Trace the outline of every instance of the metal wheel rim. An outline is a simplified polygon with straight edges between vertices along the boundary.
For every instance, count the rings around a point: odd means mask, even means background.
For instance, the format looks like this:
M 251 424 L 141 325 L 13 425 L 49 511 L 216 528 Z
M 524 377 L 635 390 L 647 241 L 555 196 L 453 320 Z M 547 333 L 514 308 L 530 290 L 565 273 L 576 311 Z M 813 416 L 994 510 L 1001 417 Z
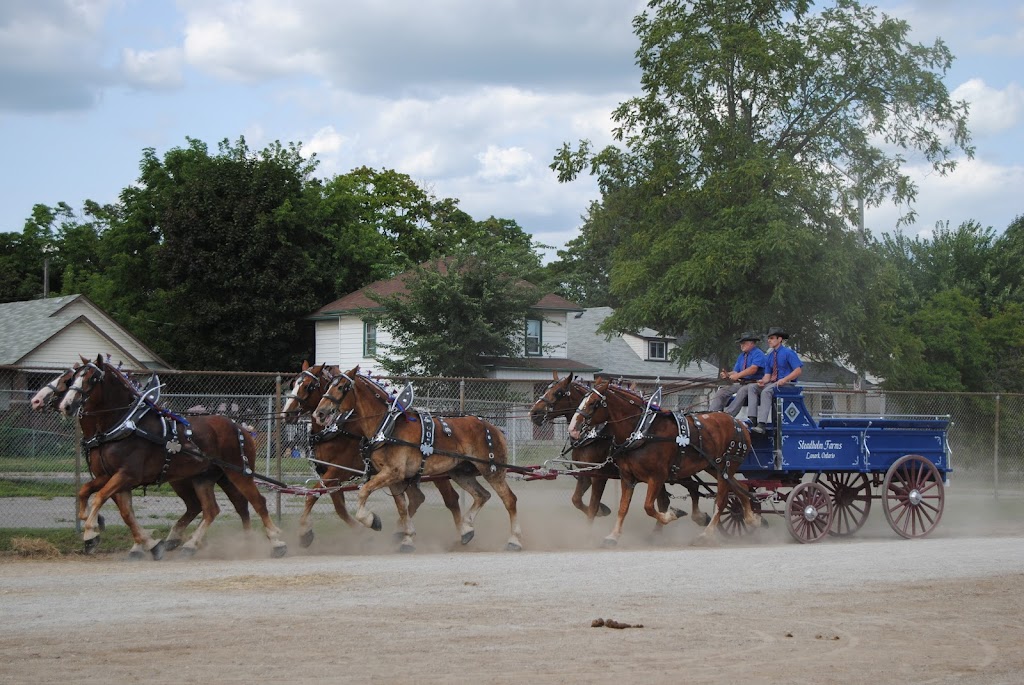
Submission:
M 824 486 L 816 482 L 808 482 L 797 485 L 786 499 L 786 517 L 787 527 L 792 536 L 801 543 L 812 543 L 820 540 L 828 534 L 833 519 L 833 508 L 831 495 Z
M 882 497 L 886 519 L 897 534 L 907 539 L 923 537 L 931 533 L 940 521 L 944 507 L 944 488 L 941 476 L 932 462 L 918 455 L 907 455 L 894 462 L 884 477 Z
M 814 482 L 821 483 L 830 494 L 834 509 L 832 526 L 829 531 L 830 535 L 840 537 L 848 536 L 858 531 L 866 523 L 871 507 L 872 499 L 870 482 L 866 474 L 849 472 L 838 472 L 836 473 L 820 473 L 815 476 Z

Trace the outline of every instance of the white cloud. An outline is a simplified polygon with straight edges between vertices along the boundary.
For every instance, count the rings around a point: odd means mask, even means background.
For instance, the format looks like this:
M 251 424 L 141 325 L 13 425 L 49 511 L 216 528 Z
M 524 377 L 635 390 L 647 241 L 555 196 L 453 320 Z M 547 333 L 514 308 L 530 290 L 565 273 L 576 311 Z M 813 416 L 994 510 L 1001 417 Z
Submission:
M 1024 107 L 1024 91 L 1016 83 L 1012 83 L 1002 90 L 991 88 L 981 78 L 973 78 L 962 84 L 952 92 L 953 99 L 963 99 L 970 103 L 969 128 L 975 136 L 991 135 L 1011 129 L 1019 124 Z
M 122 72 L 127 82 L 138 87 L 160 89 L 178 88 L 183 84 L 182 68 L 183 57 L 180 49 L 174 48 L 151 51 L 136 50 L 126 47 L 122 52 Z
M 516 179 L 522 179 L 528 176 L 533 158 L 528 152 L 521 147 L 500 148 L 494 145 L 489 145 L 485 151 L 477 155 L 480 165 L 479 177 L 488 182 Z

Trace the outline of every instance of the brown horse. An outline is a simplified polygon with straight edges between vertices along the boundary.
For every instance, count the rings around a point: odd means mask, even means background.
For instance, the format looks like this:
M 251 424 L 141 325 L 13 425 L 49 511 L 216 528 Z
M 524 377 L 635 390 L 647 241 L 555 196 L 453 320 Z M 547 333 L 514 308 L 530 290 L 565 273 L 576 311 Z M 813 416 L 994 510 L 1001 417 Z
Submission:
M 611 437 L 602 431 L 590 437 L 586 436 L 572 444 L 572 462 L 579 469 L 574 475 L 577 481 L 571 500 L 575 508 L 586 514 L 591 524 L 596 516 L 607 516 L 611 510 L 600 501 L 609 478 L 619 479 L 619 471 L 610 455 L 612 448 Z M 570 419 L 590 388 L 576 380 L 572 373 L 560 379 L 555 372 L 555 378 L 530 409 L 530 418 L 537 427 L 558 418 Z M 700 483 L 690 477 L 681 483 L 689 492 L 692 507 L 691 516 L 695 524 L 703 526 L 709 522 L 710 517 L 699 510 Z M 656 500 L 660 511 L 667 511 L 670 505 L 670 494 L 664 487 Z M 583 506 L 583 496 L 593 486 L 589 505 Z M 588 466 L 601 464 L 599 468 Z
M 94 552 L 98 544 L 99 532 L 97 524 L 100 509 L 107 498 L 114 498 L 136 544 L 160 559 L 164 545 L 139 526 L 131 506 L 130 492 L 135 487 L 192 480 L 202 509 L 203 520 L 182 548 L 183 554 L 192 555 L 220 510 L 213 492 L 214 477 L 210 472 L 211 467 L 219 467 L 261 518 L 274 556 L 284 556 L 287 548 L 269 514 L 265 500 L 254 482 L 252 467 L 256 462 L 255 443 L 252 436 L 229 418 L 216 415 L 195 417 L 187 422 L 178 417 L 170 416 L 151 403 L 133 387 L 127 377 L 99 355 L 93 363 L 85 359 L 59 406 L 63 415 L 78 414 L 89 468 L 94 477 L 78 493 L 79 518 L 84 521 L 83 537 L 86 553 Z
M 198 496 L 195 481 L 183 480 L 170 483 L 171 487 L 186 505 L 186 511 L 175 523 L 164 541 L 163 547 L 156 550 L 157 557 L 165 550 L 173 550 L 182 544 L 186 528 L 202 511 L 202 505 Z M 30 401 L 33 410 L 40 411 L 47 409 L 57 410 L 57 404 L 67 391 L 74 376 L 81 363 L 75 363 L 37 391 Z M 251 529 L 251 522 L 248 501 L 220 469 L 213 467 L 207 473 L 196 478 L 200 480 L 214 480 L 229 499 L 241 519 L 243 530 L 247 532 Z M 141 545 L 135 544 L 129 554 L 131 558 L 141 558 L 145 551 Z M 105 522 L 101 514 L 97 516 L 97 527 L 101 532 L 105 527 Z M 131 491 L 119 495 L 131 499 Z
M 338 485 L 359 476 L 368 476 L 360 447 L 360 437 L 334 425 L 327 428 L 312 417 L 310 441 L 321 486 L 328 490 L 337 515 L 350 527 L 356 524 L 347 511 L 344 494 Z M 340 372 L 339 367 L 322 364 L 311 366 L 304 360 L 301 372 L 296 376 L 282 408 L 281 415 L 286 422 L 295 423 L 300 415 L 313 413 L 331 382 Z M 473 539 L 474 529 L 463 521 L 458 496 L 448 479 L 440 479 L 433 481 L 452 516 L 463 545 Z M 299 522 L 300 544 L 307 548 L 314 539 L 311 518 L 312 509 L 321 495 L 315 492 L 306 495 L 305 506 Z M 391 493 L 395 497 L 408 497 L 408 510 L 411 518 L 426 499 L 417 483 L 406 488 L 394 486 Z M 401 531 L 395 535 L 405 538 L 405 531 Z M 413 551 L 404 546 L 401 551 Z
M 748 427 L 725 412 L 677 415 L 649 405 L 640 395 L 602 380 L 597 383 L 579 405 L 570 422 L 569 433 L 576 440 L 591 425 L 604 421 L 615 445 L 611 454 L 620 471 L 622 495 L 615 527 L 604 542 L 610 546 L 617 544 L 636 483 L 645 482 L 648 488 L 645 506 L 646 513 L 664 525 L 678 517 L 672 509 L 661 514 L 654 506 L 656 496 L 666 482 L 674 482 L 710 468 L 717 474 L 716 510 L 700 538 L 710 539 L 718 525 L 729 491 L 734 492 L 742 504 L 745 522 L 751 526 L 760 525 L 760 517 L 752 511 L 748 490 L 734 478 L 736 471 L 752 448 Z
M 354 409 L 354 418 L 346 422 L 353 432 L 369 441 L 371 459 L 378 472 L 360 488 L 355 518 L 368 527 L 380 527 L 379 517 L 366 509 L 366 500 L 373 491 L 421 477 L 446 474 L 472 496 L 474 501 L 465 518 L 471 527 L 477 513 L 491 495 L 475 480 L 478 474 L 485 479 L 503 502 L 509 514 L 511 534 L 505 549 L 522 550 L 521 531 L 517 520 L 516 497 L 506 482 L 507 447 L 504 435 L 497 427 L 475 416 L 433 417 L 429 423 L 423 421 L 427 414 L 407 407 L 402 411 L 392 412 L 388 391 L 366 376 L 359 375 L 359 366 L 346 373 L 342 373 L 331 383 L 314 413 L 315 420 L 325 425 Z M 403 544 L 411 545 L 415 531 L 403 501 L 396 499 L 400 522 L 406 526 L 407 534 Z M 421 442 L 427 430 L 433 435 L 429 442 Z

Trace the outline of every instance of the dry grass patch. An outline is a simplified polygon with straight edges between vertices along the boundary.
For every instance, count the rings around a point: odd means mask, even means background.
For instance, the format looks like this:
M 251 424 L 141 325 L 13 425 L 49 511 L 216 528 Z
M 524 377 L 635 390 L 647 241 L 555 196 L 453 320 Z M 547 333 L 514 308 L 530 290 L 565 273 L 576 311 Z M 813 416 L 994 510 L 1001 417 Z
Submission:
M 17 555 L 25 558 L 42 559 L 53 559 L 61 557 L 61 552 L 54 544 L 44 539 L 27 537 L 13 537 L 10 542 L 11 548 Z

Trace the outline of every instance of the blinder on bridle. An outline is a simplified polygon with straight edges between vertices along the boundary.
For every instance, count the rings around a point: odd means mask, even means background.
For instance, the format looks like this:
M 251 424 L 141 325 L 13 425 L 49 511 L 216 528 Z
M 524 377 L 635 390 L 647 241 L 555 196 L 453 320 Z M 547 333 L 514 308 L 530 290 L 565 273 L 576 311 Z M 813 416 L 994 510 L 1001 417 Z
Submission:
M 87 362 L 77 369 L 71 378 L 76 378 L 85 374 L 88 369 L 94 371 L 88 380 L 88 388 L 74 386 L 73 381 L 69 381 L 70 385 L 67 392 L 70 394 L 73 391 L 78 393 L 81 397 L 76 401 L 83 403 L 99 383 L 103 381 L 105 376 L 105 371 L 98 366 L 93 362 Z
M 304 391 L 304 396 L 300 396 L 297 392 L 291 392 L 285 395 L 284 399 L 292 398 L 300 402 L 304 402 L 310 395 L 314 391 L 319 389 L 322 381 L 330 380 L 324 376 L 324 369 L 321 367 L 320 375 L 312 373 L 309 369 L 302 370 L 295 379 L 299 380 L 305 377 L 310 379 L 310 383 L 304 383 L 299 385 L 299 389 Z
M 583 429 L 589 428 L 592 419 L 599 408 L 605 408 L 608 406 L 606 396 L 594 388 L 591 388 L 590 393 L 581 403 L 576 412 L 583 418 Z M 600 402 L 591 402 L 591 395 L 595 395 L 600 398 Z M 588 405 L 591 410 L 588 412 L 584 411 L 584 405 Z M 582 429 L 580 432 L 584 432 Z

